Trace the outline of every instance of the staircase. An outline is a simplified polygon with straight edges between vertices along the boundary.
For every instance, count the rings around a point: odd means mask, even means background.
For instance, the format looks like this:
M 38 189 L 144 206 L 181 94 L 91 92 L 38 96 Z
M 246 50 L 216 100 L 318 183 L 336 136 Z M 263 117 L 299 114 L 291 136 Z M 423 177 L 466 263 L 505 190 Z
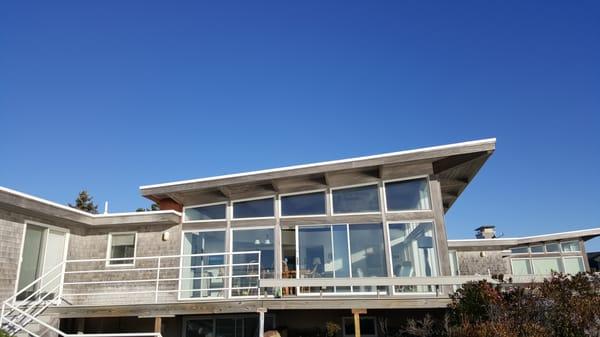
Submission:
M 0 317 L 0 326 L 9 336 L 22 337 L 136 337 L 162 337 L 161 333 L 120 333 L 98 334 L 69 334 L 59 330 L 59 321 L 57 317 L 43 315 L 47 308 L 51 306 L 56 306 L 65 302 L 61 299 L 65 262 L 62 262 L 49 270 L 43 275 L 3 302 Z

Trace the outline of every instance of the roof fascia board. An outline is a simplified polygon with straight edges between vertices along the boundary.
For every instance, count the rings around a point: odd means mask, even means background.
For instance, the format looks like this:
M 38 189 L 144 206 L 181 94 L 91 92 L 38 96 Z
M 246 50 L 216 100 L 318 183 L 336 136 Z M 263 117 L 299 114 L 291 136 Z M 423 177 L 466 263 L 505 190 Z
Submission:
M 15 207 L 28 210 L 48 216 L 65 219 L 88 226 L 98 226 L 110 224 L 114 224 L 119 221 L 123 224 L 164 223 L 169 223 L 176 224 L 180 222 L 181 213 L 174 210 L 151 211 L 145 212 L 132 212 L 101 214 L 91 214 L 84 211 L 66 206 L 44 199 L 14 190 L 0 186 L 0 202 Z
M 547 241 L 565 240 L 582 238 L 587 239 L 600 236 L 600 228 L 594 228 L 590 229 L 572 231 L 548 234 L 516 238 L 507 238 L 485 239 L 472 239 L 452 240 L 448 240 L 448 244 L 449 248 L 456 247 L 476 247 L 499 246 L 499 247 L 521 245 L 532 243 Z
M 172 192 L 179 192 L 197 189 L 215 187 L 219 185 L 279 178 L 296 171 L 293 176 L 320 173 L 329 169 L 341 170 L 412 161 L 436 158 L 468 153 L 490 151 L 495 149 L 496 138 L 485 139 L 452 144 L 374 155 L 361 157 L 314 163 L 247 172 L 203 178 L 140 186 L 140 191 L 143 196 L 151 196 L 155 194 L 162 194 Z

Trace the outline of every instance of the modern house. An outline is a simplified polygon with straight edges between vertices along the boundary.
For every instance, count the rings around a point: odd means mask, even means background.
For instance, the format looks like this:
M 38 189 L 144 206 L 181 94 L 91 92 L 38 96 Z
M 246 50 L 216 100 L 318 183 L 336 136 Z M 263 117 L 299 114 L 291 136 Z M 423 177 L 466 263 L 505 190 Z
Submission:
M 0 298 L 2 302 L 2 327 L 10 333 L 39 337 L 78 334 L 103 334 L 96 337 L 120 336 L 211 337 L 262 337 L 265 330 L 277 330 L 283 337 L 322 336 L 327 321 L 341 326 L 340 336 L 380 337 L 383 327 L 401 324 L 398 318 L 443 312 L 455 287 L 468 281 L 501 279 L 516 283 L 543 279 L 554 271 L 574 273 L 590 270 L 583 241 L 600 235 L 600 228 L 520 238 L 495 238 L 493 226 L 479 227 L 477 239 L 447 240 L 445 215 L 495 150 L 495 138 L 386 154 L 140 187 L 141 195 L 159 204 L 161 211 L 94 215 L 5 188 L 0 188 Z

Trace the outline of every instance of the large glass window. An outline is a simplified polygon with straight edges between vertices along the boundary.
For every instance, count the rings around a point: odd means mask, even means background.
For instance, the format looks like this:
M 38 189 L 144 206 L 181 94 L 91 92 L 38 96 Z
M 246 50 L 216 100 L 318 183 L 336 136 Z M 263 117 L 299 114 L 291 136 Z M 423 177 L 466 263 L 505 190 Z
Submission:
M 367 186 L 364 186 L 340 189 L 336 189 L 332 191 L 333 209 L 334 213 L 354 213 L 375 212 L 379 212 L 379 194 L 377 185 L 371 185 Z
M 236 229 L 232 231 L 232 250 L 234 253 L 245 252 L 260 252 L 260 278 L 270 278 L 274 277 L 274 231 L 271 227 L 263 229 Z M 258 270 L 259 256 L 255 253 L 233 254 L 233 261 L 234 265 L 232 268 L 233 273 L 232 288 L 239 288 L 232 290 L 232 296 L 257 296 L 256 289 L 259 280 L 258 275 Z
M 332 226 L 327 225 L 323 226 L 299 227 L 298 230 L 298 264 L 300 278 L 331 278 L 335 277 L 334 265 L 348 265 L 348 255 L 335 257 L 332 236 Z M 302 292 L 319 292 L 320 288 L 303 288 L 299 290 Z M 322 290 L 329 292 L 334 291 L 332 286 Z M 346 231 L 346 225 L 336 225 Z M 347 248 L 347 239 L 344 243 Z M 342 260 L 336 263 L 335 259 Z
M 185 298 L 196 297 L 223 297 L 226 286 L 226 278 L 224 277 L 227 273 L 225 263 L 225 230 L 213 231 L 189 232 L 184 234 L 183 245 L 183 264 L 181 284 L 181 297 Z
M 109 265 L 130 265 L 134 263 L 134 259 L 126 259 L 129 258 L 133 258 L 135 255 L 135 249 L 136 233 L 122 233 L 114 234 L 110 234 L 110 240 L 109 256 L 110 260 L 108 262 Z
M 530 259 L 512 259 L 511 263 L 512 265 L 512 273 L 515 275 L 531 275 L 532 273 Z
M 226 203 L 217 204 L 202 206 L 186 208 L 184 212 L 185 217 L 185 221 L 213 220 L 221 220 L 226 219 Z
M 314 192 L 316 193 L 299 194 L 295 195 L 283 196 L 281 198 L 281 216 L 321 215 L 326 214 L 325 203 L 325 192 Z
M 427 179 L 423 179 L 405 180 L 406 181 L 389 182 L 385 184 L 386 203 L 388 211 L 428 210 L 426 209 L 431 209 Z
M 298 267 L 300 278 L 337 278 L 387 276 L 383 239 L 383 230 L 381 224 L 343 224 L 341 225 L 303 226 L 298 227 L 298 250 L 299 254 Z M 314 288 L 299 289 L 303 292 L 347 292 L 351 291 L 360 292 L 370 292 L 375 290 L 368 287 L 356 287 L 352 290 L 348 287 L 328 287 L 324 289 Z
M 560 258 L 532 258 L 533 270 L 534 274 L 539 275 L 549 275 L 553 272 L 561 272 Z
M 423 223 L 390 223 L 389 228 L 390 244 L 392 257 L 392 269 L 394 276 L 401 277 L 415 277 L 436 276 L 437 264 L 434 243 L 434 234 L 433 225 L 430 221 Z M 429 287 L 404 286 L 402 287 L 396 287 L 396 291 L 403 292 L 426 291 L 430 291 Z
M 574 275 L 581 272 L 585 272 L 585 268 L 583 260 L 581 257 L 566 257 L 563 259 L 564 265 L 564 272 L 570 274 Z
M 237 219 L 246 218 L 251 218 L 274 217 L 274 198 L 273 197 L 262 199 L 234 202 L 233 207 L 233 217 Z

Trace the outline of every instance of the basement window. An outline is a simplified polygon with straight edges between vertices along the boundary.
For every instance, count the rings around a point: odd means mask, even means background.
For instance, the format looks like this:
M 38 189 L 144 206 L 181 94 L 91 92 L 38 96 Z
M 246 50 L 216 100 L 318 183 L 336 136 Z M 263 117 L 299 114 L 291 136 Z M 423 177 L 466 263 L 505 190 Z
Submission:
M 135 232 L 131 232 L 129 233 L 110 233 L 108 241 L 108 256 L 107 265 L 113 266 L 134 265 L 135 252 L 135 248 L 137 236 Z

